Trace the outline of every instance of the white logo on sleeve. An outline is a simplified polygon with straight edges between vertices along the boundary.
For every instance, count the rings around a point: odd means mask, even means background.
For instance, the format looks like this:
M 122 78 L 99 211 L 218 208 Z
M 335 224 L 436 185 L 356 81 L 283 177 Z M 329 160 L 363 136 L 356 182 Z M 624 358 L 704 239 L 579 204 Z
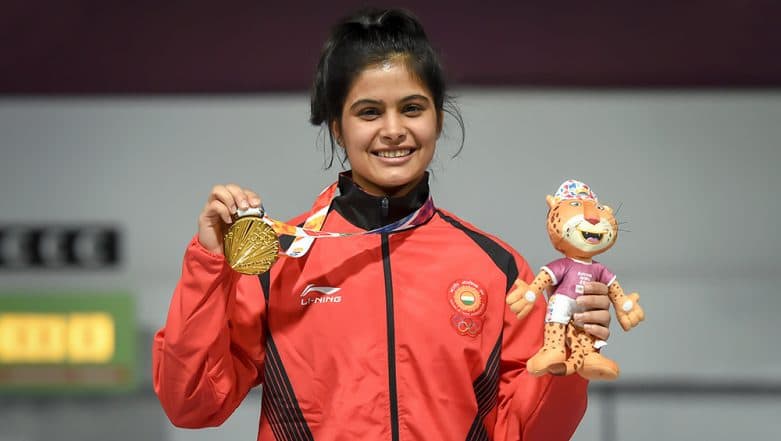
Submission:
M 317 286 L 313 284 L 310 284 L 305 287 L 300 296 L 302 306 L 307 306 L 311 304 L 326 303 L 341 303 L 341 296 L 335 294 L 341 290 L 341 288 L 324 286 Z

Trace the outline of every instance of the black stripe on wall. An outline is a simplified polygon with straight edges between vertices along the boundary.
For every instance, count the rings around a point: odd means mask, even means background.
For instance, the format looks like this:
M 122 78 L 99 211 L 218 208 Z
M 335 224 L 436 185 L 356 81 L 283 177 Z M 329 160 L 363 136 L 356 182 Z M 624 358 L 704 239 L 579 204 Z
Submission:
M 126 2 L 108 7 L 89 0 L 47 2 L 44 8 L 37 2 L 14 0 L 4 2 L 0 22 L 5 38 L 0 44 L 0 94 L 197 94 L 305 91 L 310 88 L 318 56 L 330 28 L 340 17 L 366 4 L 366 0 L 334 0 L 327 2 L 222 2 L 195 0 L 184 2 Z M 409 8 L 420 18 L 453 83 L 463 85 L 585 87 L 781 87 L 781 34 L 778 30 L 781 2 L 764 0 L 631 2 L 616 0 L 593 2 L 553 2 L 542 0 L 506 1 L 489 9 L 476 2 L 399 0 L 393 4 Z M 453 32 L 452 29 L 470 29 L 474 32 Z

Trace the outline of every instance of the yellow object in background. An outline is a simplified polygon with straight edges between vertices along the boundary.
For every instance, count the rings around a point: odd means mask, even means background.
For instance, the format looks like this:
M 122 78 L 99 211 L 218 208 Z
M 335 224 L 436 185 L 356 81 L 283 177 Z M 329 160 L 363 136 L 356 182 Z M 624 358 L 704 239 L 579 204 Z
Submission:
M 32 364 L 43 363 L 104 363 L 110 361 L 114 354 L 116 343 L 113 317 L 106 313 L 99 312 L 95 313 L 50 314 L 30 313 L 0 313 L 0 363 L 28 363 Z
M 67 317 L 61 314 L 21 313 L 0 314 L 0 363 L 61 363 L 67 360 Z
M 47 393 L 56 392 L 127 390 L 134 386 L 136 366 L 134 308 L 132 298 L 125 294 L 82 295 L 60 294 L 34 295 L 0 295 L 0 391 Z
M 104 363 L 110 361 L 114 354 L 115 348 L 114 320 L 110 314 L 100 312 L 95 313 L 75 313 L 70 315 L 68 330 L 68 358 L 71 363 Z

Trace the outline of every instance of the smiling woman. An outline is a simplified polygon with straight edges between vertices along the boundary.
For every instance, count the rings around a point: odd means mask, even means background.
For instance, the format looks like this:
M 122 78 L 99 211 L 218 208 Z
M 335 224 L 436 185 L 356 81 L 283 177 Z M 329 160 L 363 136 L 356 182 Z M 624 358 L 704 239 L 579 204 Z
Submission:
M 238 211 L 261 206 L 259 194 L 234 184 L 215 186 L 200 216 L 198 234 L 190 243 L 165 326 L 154 338 L 154 387 L 171 421 L 182 427 L 200 427 L 222 424 L 254 386 L 264 384 L 258 439 L 377 440 L 425 439 L 450 440 L 569 440 L 585 410 L 587 381 L 580 376 L 535 378 L 526 373 L 526 361 L 542 344 L 545 301 L 541 295 L 531 300 L 536 308 L 520 323 L 504 301 L 507 295 L 534 276 L 523 258 L 513 248 L 433 204 L 426 170 L 433 158 L 445 111 L 452 113 L 464 131 L 458 112 L 449 106 L 440 63 L 417 19 L 403 10 L 363 11 L 336 24 L 323 50 L 312 89 L 310 122 L 328 129 L 332 154 L 342 153 L 352 169 L 339 175 L 338 182 L 319 195 L 312 209 L 289 222 L 324 232 L 363 233 L 345 238 L 316 240 L 294 258 L 286 257 L 284 247 L 296 252 L 296 242 L 283 239 L 281 256 L 268 272 L 256 277 L 235 273 L 223 258 L 223 233 Z M 609 314 L 584 315 L 584 320 L 600 338 L 606 338 Z M 610 303 L 599 287 L 586 287 L 590 308 L 605 311 Z

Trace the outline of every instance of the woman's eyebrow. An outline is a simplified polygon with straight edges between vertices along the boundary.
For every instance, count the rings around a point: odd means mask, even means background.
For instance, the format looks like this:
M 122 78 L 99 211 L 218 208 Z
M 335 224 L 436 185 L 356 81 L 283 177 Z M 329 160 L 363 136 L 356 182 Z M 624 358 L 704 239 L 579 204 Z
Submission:
M 352 104 L 350 107 L 351 111 L 358 107 L 362 105 L 370 105 L 381 106 L 384 104 L 382 101 L 370 99 L 360 99 Z
M 414 100 L 423 100 L 427 102 L 430 101 L 429 98 L 423 95 L 418 94 L 414 94 L 405 97 L 400 101 L 403 102 Z
M 349 107 L 351 111 L 360 106 L 365 105 L 384 106 L 384 102 L 380 100 L 365 98 L 359 100 L 355 102 Z M 422 100 L 430 103 L 430 100 L 427 96 L 419 94 L 412 94 L 403 98 L 398 102 L 406 102 L 416 100 Z

